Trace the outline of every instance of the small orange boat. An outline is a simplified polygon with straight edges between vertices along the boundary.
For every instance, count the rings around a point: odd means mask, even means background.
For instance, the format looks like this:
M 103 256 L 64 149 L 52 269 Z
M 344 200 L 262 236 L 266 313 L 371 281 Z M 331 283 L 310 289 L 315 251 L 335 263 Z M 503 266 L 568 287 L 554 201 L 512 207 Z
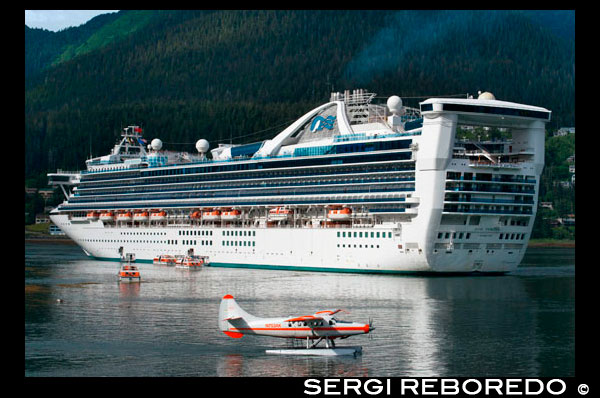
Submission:
M 275 207 L 277 208 L 270 209 L 269 212 L 269 219 L 272 220 L 285 220 L 289 218 L 293 215 L 293 210 L 291 209 L 286 208 L 282 207 Z
M 87 213 L 87 219 L 93 221 L 98 220 L 100 215 L 100 213 L 96 211 L 92 211 Z
M 119 273 L 119 281 L 124 283 L 139 282 L 141 281 L 141 277 L 137 266 L 128 263 L 121 266 Z
M 150 221 L 162 221 L 166 220 L 167 215 L 165 211 L 161 210 L 153 210 L 150 214 Z
M 143 222 L 145 222 L 149 220 L 149 212 L 144 210 L 145 211 L 141 211 L 134 213 L 133 218 L 134 221 Z
M 175 264 L 177 259 L 175 256 L 166 254 L 164 255 L 160 255 L 156 257 L 153 258 L 153 263 L 156 264 L 167 264 L 165 265 Z
M 231 210 L 232 209 L 227 209 L 222 212 L 221 215 L 222 220 L 228 221 L 239 220 L 241 216 L 241 212 L 239 210 L 235 209 Z
M 349 220 L 353 211 L 349 208 L 345 207 L 342 208 L 335 208 L 328 211 L 328 215 L 327 217 L 332 220 Z
M 116 217 L 116 220 L 119 222 L 128 222 L 132 220 L 132 213 L 129 211 L 126 212 L 118 213 Z
M 202 217 L 204 220 L 211 221 L 215 221 L 220 220 L 221 216 L 221 211 L 219 210 L 211 210 L 209 211 L 205 211 L 202 213 Z
M 186 269 L 202 267 L 203 265 L 208 264 L 208 257 L 204 256 L 190 255 L 177 259 L 177 263 L 176 268 L 182 268 Z
M 99 217 L 100 220 L 104 222 L 110 222 L 114 221 L 115 214 L 111 211 L 106 211 L 108 212 L 102 212 Z
M 198 220 L 202 218 L 202 212 L 198 210 L 197 211 L 193 211 L 190 215 L 190 219 L 194 220 Z

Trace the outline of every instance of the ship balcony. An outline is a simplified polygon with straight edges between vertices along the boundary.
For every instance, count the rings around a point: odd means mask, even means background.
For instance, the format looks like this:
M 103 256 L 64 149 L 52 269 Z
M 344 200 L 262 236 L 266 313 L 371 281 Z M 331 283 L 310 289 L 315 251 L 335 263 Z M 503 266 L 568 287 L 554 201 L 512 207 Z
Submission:
M 476 168 L 481 168 L 504 169 L 520 169 L 523 162 L 517 163 L 510 163 L 504 162 L 498 163 L 494 163 L 487 161 L 480 161 L 471 160 L 469 163 L 469 167 Z
M 446 197 L 443 203 L 469 204 L 473 203 L 474 204 L 501 204 L 501 205 L 505 204 L 512 205 L 510 204 L 518 205 L 533 206 L 534 204 L 533 197 L 529 197 L 521 199 L 513 199 L 479 198 L 464 198 Z
M 472 207 L 468 205 L 461 205 L 446 203 L 445 202 L 442 214 L 457 214 L 480 215 L 533 215 L 533 206 L 515 206 L 509 209 L 499 209 L 495 206 L 479 205 Z
M 512 185 L 495 186 L 491 185 L 482 184 L 478 183 L 452 184 L 447 184 L 446 187 L 445 192 L 460 193 L 464 192 L 469 193 L 478 193 L 511 194 L 534 195 L 536 190 L 532 187 L 521 185 L 516 186 Z

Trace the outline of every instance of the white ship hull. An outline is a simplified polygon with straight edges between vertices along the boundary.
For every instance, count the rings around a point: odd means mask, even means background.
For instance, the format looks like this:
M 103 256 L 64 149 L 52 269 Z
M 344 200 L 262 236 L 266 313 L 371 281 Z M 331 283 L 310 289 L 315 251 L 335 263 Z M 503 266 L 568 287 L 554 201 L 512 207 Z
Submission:
M 524 254 L 526 245 L 521 245 L 521 250 L 508 247 L 489 251 L 483 243 L 480 249 L 456 248 L 460 243 L 455 243 L 452 251 L 439 251 L 424 242 L 408 242 L 411 238 L 402 238 L 391 228 L 352 229 L 348 228 L 228 228 L 196 226 L 177 226 L 125 227 L 110 225 L 105 226 L 102 222 L 86 220 L 71 222 L 66 215 L 51 215 L 51 219 L 90 256 L 102 260 L 119 261 L 119 248 L 128 253 L 135 253 L 137 261 L 152 262 L 159 254 L 183 255 L 193 248 L 195 254 L 210 256 L 210 266 L 223 267 L 239 267 L 339 272 L 394 273 L 411 272 L 508 272 L 516 269 Z M 338 237 L 338 233 L 359 231 L 368 237 Z M 223 236 L 224 231 L 238 231 L 240 236 Z M 381 236 L 371 238 L 370 232 Z

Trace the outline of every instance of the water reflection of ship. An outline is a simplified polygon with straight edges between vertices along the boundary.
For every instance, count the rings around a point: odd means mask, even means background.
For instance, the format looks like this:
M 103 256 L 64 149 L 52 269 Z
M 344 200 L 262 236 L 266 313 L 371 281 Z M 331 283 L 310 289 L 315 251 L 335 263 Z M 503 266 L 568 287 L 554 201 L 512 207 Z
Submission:
M 368 368 L 362 365 L 362 360 L 361 356 L 355 357 L 308 357 L 264 356 L 253 356 L 241 354 L 227 354 L 219 358 L 217 362 L 217 375 L 220 377 L 236 377 L 261 376 L 272 377 L 289 376 L 306 377 L 317 374 L 324 374 L 335 375 L 345 377 L 369 377 Z

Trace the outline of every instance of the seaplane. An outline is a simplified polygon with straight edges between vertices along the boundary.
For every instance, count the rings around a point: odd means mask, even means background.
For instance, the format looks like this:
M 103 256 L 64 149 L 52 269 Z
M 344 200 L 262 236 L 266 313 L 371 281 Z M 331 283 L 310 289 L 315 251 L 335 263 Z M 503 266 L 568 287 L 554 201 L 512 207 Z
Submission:
M 299 349 L 266 350 L 266 354 L 311 355 L 331 356 L 338 355 L 356 355 L 362 353 L 362 347 L 336 347 L 334 339 L 345 339 L 351 336 L 371 333 L 374 329 L 372 319 L 367 324 L 340 320 L 333 316 L 344 311 L 340 309 L 319 311 L 311 315 L 279 317 L 273 318 L 263 318 L 252 315 L 243 310 L 229 293 L 222 298 L 219 310 L 219 329 L 229 337 L 237 339 L 247 335 L 263 336 L 284 338 L 306 340 L 306 346 Z M 316 346 L 323 341 L 325 342 L 325 348 Z

